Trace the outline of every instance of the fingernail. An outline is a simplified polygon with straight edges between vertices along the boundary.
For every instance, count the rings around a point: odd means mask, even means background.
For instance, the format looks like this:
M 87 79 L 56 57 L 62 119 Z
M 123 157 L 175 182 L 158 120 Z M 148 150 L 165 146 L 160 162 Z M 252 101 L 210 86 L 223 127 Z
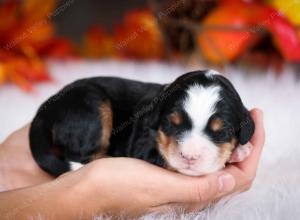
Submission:
M 225 193 L 230 191 L 233 190 L 233 189 L 235 185 L 235 180 L 231 174 L 223 174 L 225 175 L 221 175 L 218 179 L 219 183 L 219 192 L 221 193 Z

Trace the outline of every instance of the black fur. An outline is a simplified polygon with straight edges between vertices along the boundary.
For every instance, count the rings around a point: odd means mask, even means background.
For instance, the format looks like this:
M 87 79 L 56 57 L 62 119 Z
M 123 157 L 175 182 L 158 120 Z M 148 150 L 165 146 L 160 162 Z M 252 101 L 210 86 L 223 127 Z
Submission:
M 122 156 L 138 158 L 160 166 L 164 166 L 164 161 L 158 150 L 156 138 L 159 126 L 169 135 L 178 136 L 183 131 L 190 128 L 191 124 L 187 115 L 185 115 L 180 104 L 186 95 L 185 91 L 190 84 L 197 83 L 206 86 L 216 83 L 222 86 L 221 95 L 222 99 L 217 105 L 217 113 L 212 117 L 219 116 L 226 122 L 226 128 L 219 133 L 213 133 L 208 127 L 204 130 L 216 142 L 225 142 L 234 136 L 244 145 L 251 137 L 254 130 L 254 124 L 249 113 L 242 103 L 241 99 L 229 81 L 221 76 L 206 77 L 203 71 L 196 71 L 181 76 L 171 84 L 165 85 L 150 83 L 145 83 L 113 77 L 98 77 L 79 80 L 65 87 L 41 106 L 32 122 L 30 132 L 30 145 L 33 156 L 41 168 L 53 175 L 57 176 L 69 170 L 69 161 L 88 163 L 93 159 L 93 155 L 102 147 L 100 143 L 102 131 L 102 124 L 99 114 L 99 107 L 103 102 L 110 101 L 113 114 L 113 128 L 108 149 L 106 155 L 115 157 Z M 168 119 L 168 115 L 174 110 L 181 111 L 185 122 L 179 126 L 172 125 Z

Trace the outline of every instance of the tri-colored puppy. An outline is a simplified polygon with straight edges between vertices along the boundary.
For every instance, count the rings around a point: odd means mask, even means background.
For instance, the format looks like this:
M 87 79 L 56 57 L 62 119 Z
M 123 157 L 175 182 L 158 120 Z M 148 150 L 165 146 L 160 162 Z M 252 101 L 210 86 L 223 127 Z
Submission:
M 41 168 L 55 176 L 76 168 L 98 158 L 107 157 L 132 157 L 141 159 L 157 165 L 189 175 L 201 175 L 213 172 L 223 168 L 235 148 L 248 142 L 254 131 L 254 124 L 248 111 L 244 106 L 237 92 L 228 80 L 214 71 L 198 71 L 187 73 L 176 79 L 173 83 L 164 85 L 151 83 L 147 83 L 112 77 L 98 77 L 79 80 L 67 86 L 49 99 L 39 109 L 31 125 L 30 134 L 30 145 L 33 156 Z

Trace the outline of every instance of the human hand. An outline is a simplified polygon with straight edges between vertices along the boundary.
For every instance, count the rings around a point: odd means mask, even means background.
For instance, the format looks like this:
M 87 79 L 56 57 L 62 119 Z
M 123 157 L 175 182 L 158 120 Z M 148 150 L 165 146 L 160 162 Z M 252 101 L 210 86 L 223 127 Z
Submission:
M 0 160 L 4 165 L 11 164 L 16 172 L 15 176 L 23 175 L 28 177 L 21 184 L 29 184 L 28 180 L 46 182 L 42 184 L 17 190 L 1 193 L 1 213 L 21 219 L 25 219 L 37 213 L 48 219 L 76 219 L 80 215 L 83 219 L 105 213 L 114 215 L 121 214 L 128 216 L 137 216 L 146 212 L 163 211 L 171 207 L 184 205 L 188 208 L 203 208 L 209 203 L 229 194 L 246 190 L 250 187 L 255 177 L 256 172 L 264 141 L 264 130 L 262 120 L 262 113 L 258 110 L 252 110 L 251 114 L 256 126 L 255 132 L 249 144 L 252 149 L 251 155 L 242 162 L 236 163 L 228 166 L 223 170 L 203 177 L 192 177 L 172 172 L 136 159 L 128 158 L 108 158 L 95 161 L 76 171 L 67 173 L 54 180 L 41 171 L 33 161 L 28 144 L 28 126 L 23 128 L 12 135 L 1 145 L 0 150 L 1 156 Z M 25 164 L 28 159 L 30 164 Z M 38 171 L 28 175 L 32 171 Z M 10 162 L 6 163 L 7 158 Z
M 126 216 L 137 216 L 149 212 L 156 212 L 163 211 L 175 205 L 184 205 L 189 204 L 189 208 L 193 207 L 202 208 L 211 202 L 217 200 L 226 195 L 236 192 L 241 192 L 249 189 L 255 177 L 258 164 L 264 142 L 265 135 L 263 125 L 263 116 L 261 111 L 256 109 L 251 111 L 252 116 L 256 127 L 254 135 L 248 144 L 253 151 L 244 161 L 229 165 L 223 170 L 209 175 L 198 177 L 187 176 L 169 171 L 137 159 L 127 158 L 108 158 L 97 160 L 76 171 L 64 175 L 59 178 L 70 178 L 74 184 L 64 197 L 72 214 L 81 209 L 78 207 L 74 206 L 74 201 L 84 205 L 84 211 L 87 215 L 106 214 L 122 214 Z
M 250 141 L 246 144 L 246 148 L 248 148 L 249 152 L 246 158 L 241 159 L 243 160 L 237 159 L 237 162 L 227 166 L 224 171 L 229 173 L 234 176 L 237 180 L 235 190 L 240 192 L 247 190 L 251 187 L 252 183 L 255 178 L 259 162 L 265 141 L 265 132 L 263 124 L 263 112 L 258 109 L 253 109 L 250 113 L 254 121 L 255 125 L 255 131 Z M 235 160 L 236 152 L 233 152 L 233 158 L 232 162 L 236 161 Z
M 28 124 L 23 127 L 17 130 L 7 137 L 4 142 L 0 144 L 0 189 L 4 189 L 7 190 L 25 187 L 47 182 L 54 179 L 53 177 L 44 171 L 38 166 L 33 157 L 30 150 L 29 143 L 29 129 L 30 125 Z

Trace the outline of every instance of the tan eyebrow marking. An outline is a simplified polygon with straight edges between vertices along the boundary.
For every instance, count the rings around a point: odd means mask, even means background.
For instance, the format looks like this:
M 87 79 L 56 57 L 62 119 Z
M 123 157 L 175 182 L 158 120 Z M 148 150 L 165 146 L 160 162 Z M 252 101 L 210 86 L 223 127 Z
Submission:
M 182 120 L 182 115 L 178 112 L 177 111 L 172 113 L 171 113 L 169 117 L 171 122 L 175 124 L 176 125 L 178 125 L 182 123 L 183 119 Z
M 217 132 L 215 131 L 220 131 L 222 129 L 223 125 L 223 121 L 219 118 L 216 118 L 212 120 L 210 124 L 210 129 L 211 127 L 212 131 Z

